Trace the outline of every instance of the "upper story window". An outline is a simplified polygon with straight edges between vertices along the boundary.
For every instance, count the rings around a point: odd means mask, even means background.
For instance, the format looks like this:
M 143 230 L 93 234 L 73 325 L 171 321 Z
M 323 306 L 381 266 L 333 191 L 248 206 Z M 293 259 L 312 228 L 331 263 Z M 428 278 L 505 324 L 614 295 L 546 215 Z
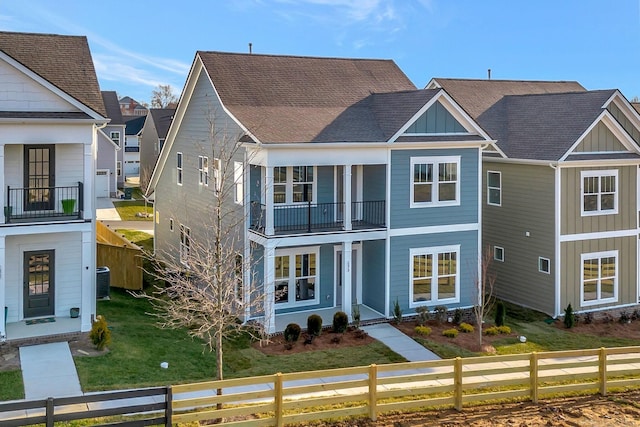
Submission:
M 493 255 L 494 253 L 494 260 L 501 262 L 504 262 L 504 247 L 494 246 Z
M 190 253 L 190 228 L 180 224 L 180 263 L 186 264 L 188 260 Z
M 220 192 L 222 187 L 221 170 L 221 160 L 218 158 L 214 158 L 213 163 L 213 169 L 212 171 L 214 183 L 214 188 L 217 196 Z
M 177 183 L 178 185 L 182 185 L 183 181 L 183 155 L 180 151 L 179 153 L 178 151 L 176 160 L 177 168 Z
M 501 206 L 501 172 L 491 171 L 487 171 L 487 204 L 495 206 Z
M 234 202 L 238 204 L 243 204 L 244 185 L 243 166 L 243 162 L 234 162 Z
M 209 182 L 209 161 L 208 157 L 204 156 L 198 156 L 198 162 L 199 184 L 201 185 L 208 186 Z
M 290 166 L 286 167 L 282 167 L 274 167 L 274 204 L 280 204 L 305 203 L 314 201 L 315 183 L 315 166 Z
M 459 270 L 457 262 L 459 258 L 460 246 L 454 246 L 427 248 L 416 248 L 410 250 L 410 266 L 411 270 L 410 283 L 410 307 L 439 303 L 450 303 L 459 301 Z
M 550 268 L 551 262 L 550 264 L 550 259 L 542 257 L 538 257 L 538 271 L 542 273 L 550 274 Z
M 411 170 L 410 207 L 447 206 L 456 205 L 460 205 L 460 176 L 459 172 L 460 160 L 460 156 L 453 156 L 449 157 L 411 157 Z
M 582 268 L 581 281 L 581 302 L 582 306 L 586 306 L 613 302 L 617 301 L 618 289 L 618 251 L 604 251 L 606 252 L 588 253 L 581 255 Z
M 581 172 L 581 180 L 582 184 L 581 193 L 582 198 L 581 211 L 582 216 L 617 214 L 618 210 L 618 170 L 592 170 Z
M 118 146 L 120 146 L 121 136 L 120 137 L 120 132 L 115 131 L 111 131 L 113 132 L 110 132 L 110 139 Z

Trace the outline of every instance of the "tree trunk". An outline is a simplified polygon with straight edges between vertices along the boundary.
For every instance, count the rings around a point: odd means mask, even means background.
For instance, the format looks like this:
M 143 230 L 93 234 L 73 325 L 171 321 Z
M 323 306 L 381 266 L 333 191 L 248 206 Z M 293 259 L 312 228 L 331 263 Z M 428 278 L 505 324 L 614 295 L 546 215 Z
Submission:
M 223 357 L 222 340 L 222 336 L 220 332 L 216 338 L 216 380 L 223 380 Z M 222 388 L 217 388 L 217 395 L 222 395 Z M 222 403 L 217 403 L 217 409 L 222 409 Z

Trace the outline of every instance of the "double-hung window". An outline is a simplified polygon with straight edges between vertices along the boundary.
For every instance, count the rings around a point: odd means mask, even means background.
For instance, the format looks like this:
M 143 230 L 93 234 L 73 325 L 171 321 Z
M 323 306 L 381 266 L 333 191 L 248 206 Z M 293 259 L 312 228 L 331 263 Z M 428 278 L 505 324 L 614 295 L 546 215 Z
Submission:
M 617 214 L 618 210 L 618 170 L 590 170 L 581 172 L 581 210 L 582 216 Z
M 238 204 L 243 204 L 244 190 L 243 162 L 234 162 L 234 202 Z
M 177 152 L 177 156 L 176 160 L 177 164 L 177 183 L 178 185 L 182 185 L 183 181 L 183 153 L 179 152 Z
M 582 306 L 586 306 L 614 302 L 618 300 L 618 251 L 604 251 L 606 252 L 588 253 L 581 255 L 582 272 L 581 289 L 581 302 Z
M 274 204 L 287 204 L 311 202 L 314 200 L 315 180 L 315 166 L 283 166 L 281 167 L 274 167 L 274 173 L 273 195 Z
M 448 206 L 460 204 L 460 156 L 451 156 L 449 157 L 411 157 L 411 170 L 410 207 Z
M 111 131 L 113 132 L 110 132 L 110 139 L 118 146 L 120 146 L 121 135 L 120 132 L 115 131 Z
M 186 264 L 188 260 L 190 253 L 190 228 L 180 224 L 180 263 Z
M 459 257 L 460 245 L 452 246 L 428 248 L 415 248 L 410 250 L 410 307 L 437 303 L 441 304 L 459 302 L 460 294 L 459 288 L 460 284 L 459 267 L 458 263 Z
M 213 163 L 213 169 L 212 171 L 214 183 L 214 188 L 217 196 L 220 192 L 222 188 L 221 161 L 219 158 L 214 158 Z
M 487 171 L 487 204 L 495 206 L 501 206 L 501 172 L 491 171 Z
M 290 250 L 277 251 L 274 261 L 275 263 L 275 302 L 279 307 L 286 306 L 296 306 L 317 304 L 319 299 L 319 283 L 317 275 L 319 270 L 319 249 L 316 247 L 311 248 L 307 247 Z
M 209 182 L 209 161 L 208 157 L 204 156 L 199 156 L 198 159 L 199 184 L 201 185 L 208 186 Z

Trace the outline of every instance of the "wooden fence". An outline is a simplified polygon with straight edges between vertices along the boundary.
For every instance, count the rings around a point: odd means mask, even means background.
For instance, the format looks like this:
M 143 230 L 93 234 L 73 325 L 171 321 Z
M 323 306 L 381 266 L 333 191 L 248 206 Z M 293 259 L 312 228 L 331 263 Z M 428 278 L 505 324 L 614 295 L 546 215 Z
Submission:
M 133 290 L 143 290 L 143 256 L 142 249 L 133 243 L 129 241 L 99 221 L 98 220 L 96 229 L 97 239 L 97 266 L 108 266 L 110 270 L 110 285 L 114 287 L 123 288 Z
M 535 403 L 542 397 L 562 396 L 572 393 L 606 395 L 609 390 L 640 386 L 640 347 L 616 348 L 551 352 L 390 364 L 283 374 L 178 385 L 161 388 L 88 395 L 83 397 L 0 404 L 0 427 L 49 422 L 143 412 L 149 417 L 144 420 L 134 419 L 122 425 L 139 425 L 183 423 L 210 420 L 226 420 L 220 424 L 235 426 L 280 426 L 293 423 L 353 416 L 367 417 L 374 421 L 380 413 L 442 407 L 453 407 L 459 410 L 470 403 L 479 404 L 499 400 L 529 400 Z M 46 415 L 34 416 L 25 414 L 8 417 L 6 412 L 47 407 Z M 98 408 L 97 402 L 120 399 L 124 409 L 118 409 L 112 404 L 102 409 L 87 410 L 92 406 L 79 404 L 92 403 Z M 217 389 L 223 389 L 221 396 L 216 394 Z M 125 393 L 141 393 L 132 396 Z

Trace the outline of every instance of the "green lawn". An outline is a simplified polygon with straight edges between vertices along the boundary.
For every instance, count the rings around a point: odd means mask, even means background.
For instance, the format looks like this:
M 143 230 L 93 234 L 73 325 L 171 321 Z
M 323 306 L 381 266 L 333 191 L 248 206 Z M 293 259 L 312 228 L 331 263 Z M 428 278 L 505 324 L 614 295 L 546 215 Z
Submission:
M 146 211 L 145 208 L 145 202 L 142 200 L 124 200 L 112 202 L 117 211 L 123 221 L 151 221 L 153 220 L 152 216 L 146 217 L 139 217 L 135 214 L 142 212 L 147 212 L 149 215 L 153 215 L 153 208 L 151 204 L 147 204 Z
M 141 231 L 125 229 L 115 229 L 116 233 L 123 235 L 126 239 L 135 244 L 141 247 L 148 252 L 153 252 L 153 235 Z
M 0 372 L 0 401 L 23 399 L 24 397 L 24 388 L 22 378 L 22 374 L 20 370 L 15 370 L 11 371 L 4 371 Z

